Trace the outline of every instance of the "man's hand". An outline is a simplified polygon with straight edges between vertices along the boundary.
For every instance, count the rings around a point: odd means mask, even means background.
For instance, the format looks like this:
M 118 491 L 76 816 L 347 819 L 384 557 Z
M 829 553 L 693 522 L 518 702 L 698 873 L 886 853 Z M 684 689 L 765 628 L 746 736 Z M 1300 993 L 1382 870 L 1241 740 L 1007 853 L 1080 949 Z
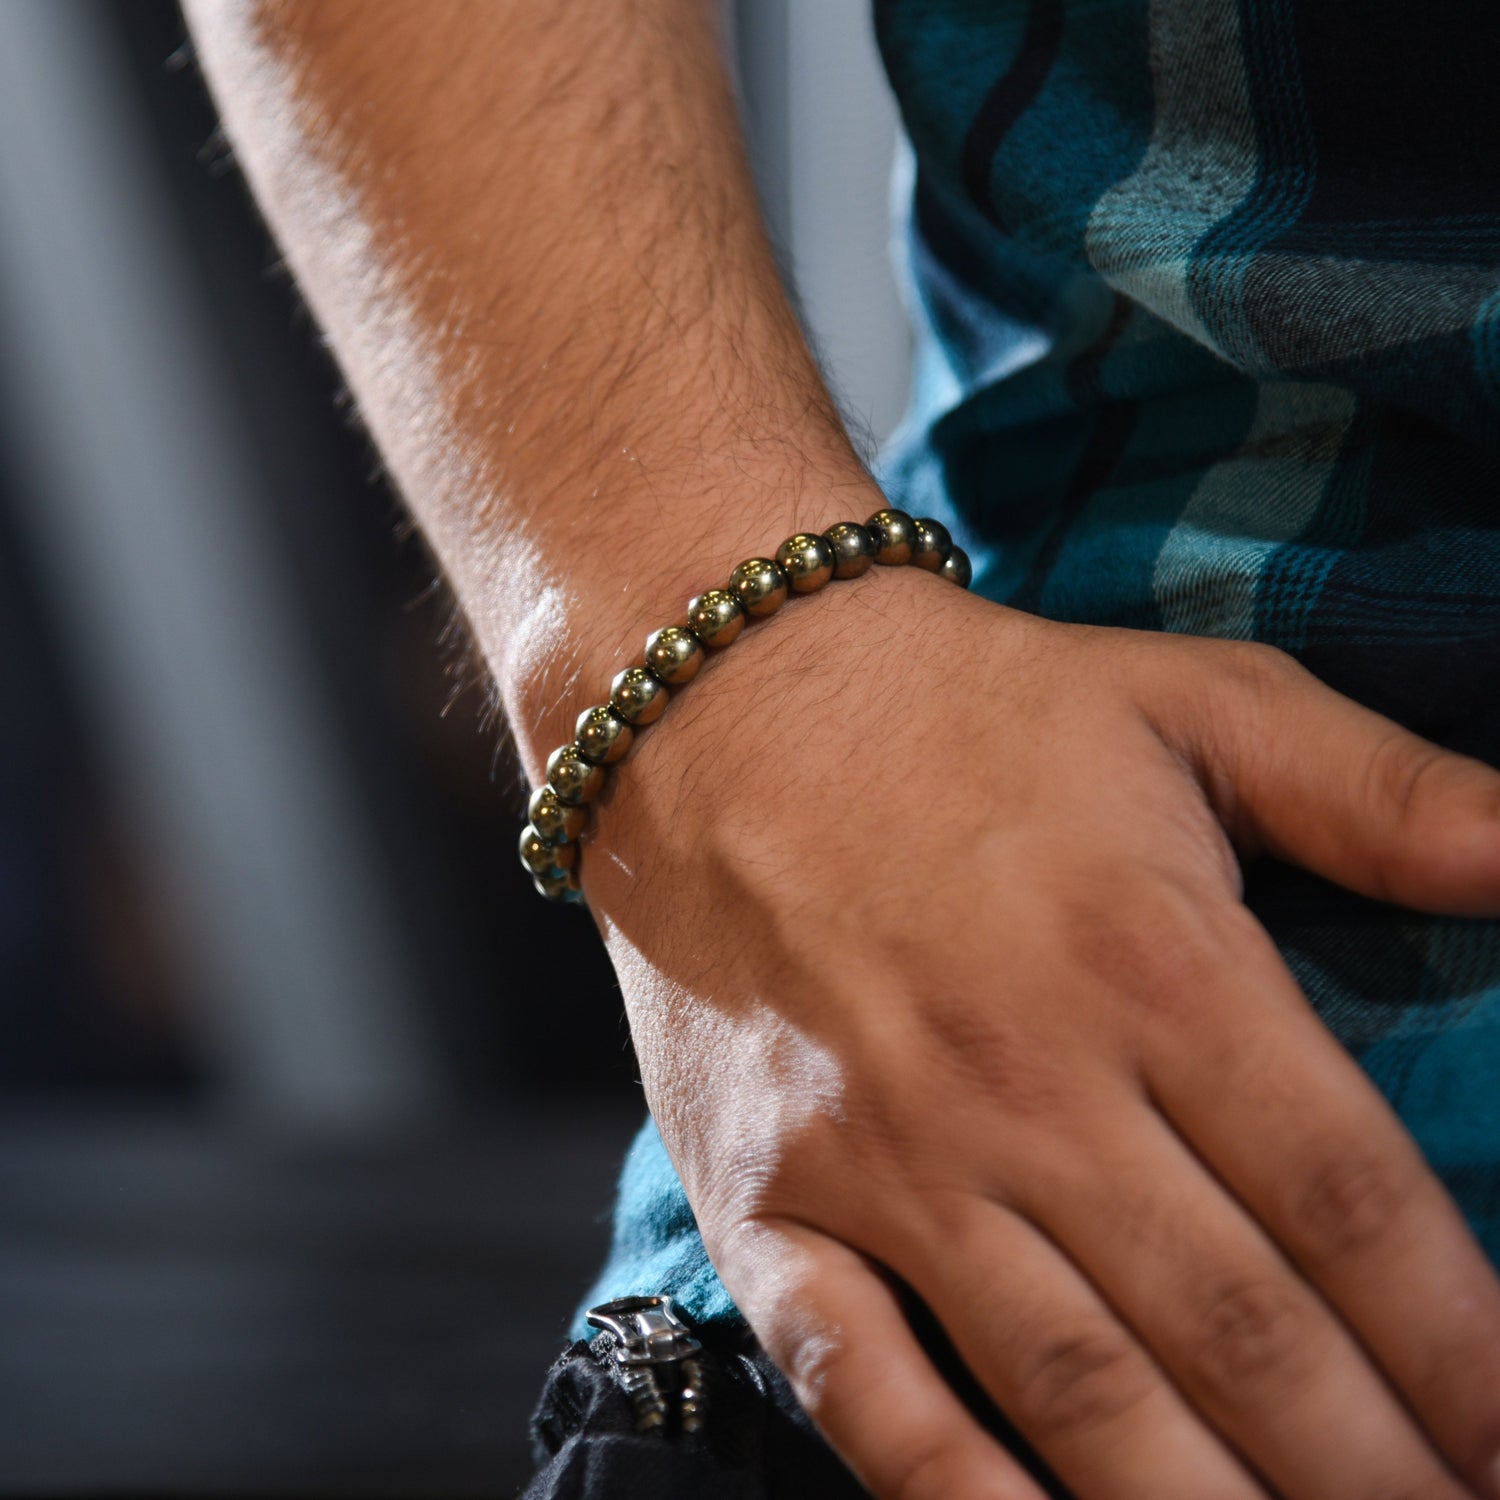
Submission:
M 1325 688 L 1282 654 L 1245 644 L 1057 625 L 997 607 L 923 574 L 879 572 L 797 602 L 717 659 L 621 766 L 583 863 L 584 883 L 622 980 L 652 1108 L 724 1281 L 828 1438 L 881 1500 L 1032 1499 L 1040 1493 L 943 1385 L 906 1326 L 887 1271 L 923 1298 L 995 1401 L 1082 1500 L 1339 1500 L 1500 1494 L 1500 1290 L 1490 1266 L 1395 1116 L 1308 1006 L 1267 935 L 1241 903 L 1236 850 L 1271 850 L 1370 896 L 1449 913 L 1500 913 L 1500 774 L 1430 745 Z
M 584 858 L 584 882 L 623 982 L 651 1101 L 725 1280 L 829 1437 L 882 1500 L 1037 1494 L 936 1377 L 901 1317 L 887 1269 L 930 1304 L 977 1375 L 1084 1500 L 1457 1497 L 1500 1452 L 1500 1313 L 1494 1276 L 1397 1122 L 1315 1018 L 1238 896 L 1236 852 L 1265 848 L 1369 893 L 1437 910 L 1500 913 L 1496 778 L 1335 697 L 1274 655 L 1231 644 L 1048 625 L 906 569 L 828 588 L 745 634 L 615 769 Z M 186 0 L 192 31 L 241 163 L 495 674 L 528 773 L 688 596 L 788 535 L 879 508 L 798 333 L 762 233 L 704 0 Z

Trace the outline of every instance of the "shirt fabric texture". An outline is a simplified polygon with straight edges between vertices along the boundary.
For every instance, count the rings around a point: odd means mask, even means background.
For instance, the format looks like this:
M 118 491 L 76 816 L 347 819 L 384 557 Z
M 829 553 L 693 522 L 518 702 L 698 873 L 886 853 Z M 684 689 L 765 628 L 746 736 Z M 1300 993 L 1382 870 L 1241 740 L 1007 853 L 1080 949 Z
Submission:
M 1445 747 L 1500 765 L 1500 173 L 1494 97 L 1500 18 L 1491 0 L 1435 0 L 1415 16 L 1406 0 L 876 0 L 877 35 L 910 141 L 910 194 L 900 250 L 919 347 L 912 403 L 876 475 L 895 506 L 944 520 L 974 560 L 977 593 L 1050 619 L 1265 642 L 1290 653 L 1331 687 Z M 1495 1262 L 1500 1265 L 1500 921 L 1432 917 L 1363 898 L 1289 865 L 1265 858 L 1246 867 L 1246 897 L 1319 1015 L 1397 1111 Z M 631 1293 L 670 1292 L 697 1321 L 737 1316 L 705 1254 L 688 1203 L 654 1128 L 646 1124 L 624 1165 L 611 1258 L 585 1304 Z

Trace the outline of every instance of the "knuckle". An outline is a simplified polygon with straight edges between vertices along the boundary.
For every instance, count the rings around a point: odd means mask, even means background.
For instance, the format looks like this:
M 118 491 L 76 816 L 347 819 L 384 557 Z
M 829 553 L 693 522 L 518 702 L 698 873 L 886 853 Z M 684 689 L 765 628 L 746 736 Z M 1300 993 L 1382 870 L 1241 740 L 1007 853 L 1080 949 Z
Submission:
M 814 1334 L 793 1340 L 774 1352 L 775 1361 L 782 1370 L 809 1416 L 821 1425 L 838 1412 L 847 1384 L 845 1378 L 850 1356 L 848 1345 L 838 1338 L 823 1334 Z
M 1301 1180 L 1289 1209 L 1292 1232 L 1302 1253 L 1316 1264 L 1325 1264 L 1389 1241 L 1399 1228 L 1416 1190 L 1409 1171 L 1388 1159 L 1363 1152 L 1349 1152 L 1326 1158 Z
M 1390 810 L 1399 823 L 1406 823 L 1418 812 L 1426 796 L 1426 789 L 1443 769 L 1452 763 L 1453 757 L 1441 748 L 1417 740 L 1398 727 L 1393 726 L 1378 738 L 1370 749 L 1366 769 L 1369 800 L 1373 806 Z
M 954 1065 L 963 1071 L 983 1078 L 1003 1075 L 1008 1072 L 1016 1055 L 1023 1050 L 1016 1037 L 982 999 L 936 987 L 923 998 L 922 1021 L 935 1047 Z
M 1173 742 L 1185 734 L 1194 759 L 1219 780 L 1239 763 L 1247 746 L 1258 744 L 1265 724 L 1286 713 L 1289 697 L 1317 680 L 1290 654 L 1264 643 L 1204 638 L 1177 637 L 1191 653 L 1183 671 L 1170 655 L 1165 664 L 1177 669 L 1158 673 L 1151 698 L 1154 723 Z
M 949 1500 L 953 1496 L 963 1493 L 964 1481 L 971 1477 L 971 1467 L 955 1449 L 946 1435 L 939 1435 L 917 1447 L 899 1461 L 896 1469 L 893 1500 Z
M 1279 648 L 1261 642 L 1238 641 L 1225 643 L 1220 653 L 1220 669 L 1237 682 L 1240 687 L 1257 695 L 1274 693 L 1307 677 L 1306 669 L 1293 657 Z
M 1208 1389 L 1230 1399 L 1248 1390 L 1284 1390 L 1303 1382 L 1323 1357 L 1322 1341 L 1316 1336 L 1314 1312 L 1287 1280 L 1240 1281 L 1221 1288 L 1209 1298 L 1201 1313 L 1190 1360 L 1196 1379 Z
M 752 1224 L 795 1209 L 795 1164 L 789 1164 L 787 1151 L 748 1145 L 739 1157 L 724 1155 L 698 1165 L 686 1183 L 700 1218 L 733 1224 Z
M 1431 838 L 1444 818 L 1444 808 L 1455 809 L 1454 793 L 1467 782 L 1465 762 L 1450 752 L 1415 738 L 1398 726 L 1392 726 L 1370 746 L 1363 768 L 1361 786 L 1364 804 L 1388 833 L 1374 852 L 1367 878 L 1375 898 L 1396 903 L 1409 902 L 1412 879 L 1418 877 L 1431 853 Z
M 1054 1437 L 1106 1425 L 1145 1398 L 1155 1383 L 1154 1373 L 1139 1349 L 1121 1329 L 1100 1323 L 1052 1333 L 1025 1359 L 1017 1377 L 1016 1416 L 1023 1430 L 1040 1438 Z
M 1077 1105 L 1078 1086 L 1063 1067 L 1018 1026 L 1000 1016 L 984 997 L 936 988 L 923 997 L 922 1021 L 930 1053 L 939 1061 L 944 1088 L 959 1080 L 1005 1110 L 1013 1118 L 1041 1117 L 1056 1120 L 1067 1119 Z
M 1065 915 L 1067 950 L 1089 973 L 1111 989 L 1124 990 L 1155 1003 L 1171 1004 L 1196 996 L 1223 967 L 1227 956 L 1223 936 L 1206 920 L 1200 899 L 1179 891 L 1165 880 L 1145 879 L 1126 895 L 1115 891 L 1108 902 L 1075 900 Z

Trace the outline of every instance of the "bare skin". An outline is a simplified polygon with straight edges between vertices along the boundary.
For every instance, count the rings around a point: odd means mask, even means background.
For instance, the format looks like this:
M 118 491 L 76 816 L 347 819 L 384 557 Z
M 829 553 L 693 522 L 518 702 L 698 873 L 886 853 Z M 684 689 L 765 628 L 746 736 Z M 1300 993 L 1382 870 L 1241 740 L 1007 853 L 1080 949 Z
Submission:
M 1269 851 L 1361 892 L 1429 912 L 1500 916 L 1500 777 L 1334 694 L 1278 652 L 1236 643 L 1064 625 L 1008 610 L 913 570 L 891 570 L 802 599 L 715 660 L 614 774 L 584 848 L 584 887 L 622 984 L 649 1100 L 723 1280 L 831 1443 L 880 1500 L 1035 1500 L 1037 1489 L 940 1380 L 900 1314 L 892 1274 L 928 1303 L 977 1377 L 1081 1500 L 1351 1500 L 1500 1494 L 1500 1283 L 1457 1211 L 1384 1101 L 1316 1018 L 1240 893 L 1240 859 Z M 189 21 L 241 162 L 492 667 L 529 774 L 684 599 L 794 530 L 867 515 L 883 503 L 847 444 L 787 308 L 757 222 L 710 26 L 696 0 L 290 4 L 189 0 Z

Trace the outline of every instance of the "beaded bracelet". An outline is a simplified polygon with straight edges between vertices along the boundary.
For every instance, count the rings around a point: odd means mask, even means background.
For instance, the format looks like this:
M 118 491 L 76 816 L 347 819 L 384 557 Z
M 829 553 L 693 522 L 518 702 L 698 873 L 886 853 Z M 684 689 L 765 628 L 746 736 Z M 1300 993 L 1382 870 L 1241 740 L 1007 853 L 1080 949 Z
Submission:
M 685 622 L 660 628 L 647 639 L 643 663 L 623 670 L 613 679 L 608 703 L 585 709 L 576 722 L 574 740 L 555 749 L 548 758 L 546 783 L 531 793 L 526 824 L 519 839 L 519 855 L 538 892 L 552 901 L 582 901 L 578 867 L 578 840 L 588 819 L 587 805 L 602 791 L 607 767 L 624 757 L 637 730 L 655 722 L 665 709 L 671 690 L 695 678 L 709 651 L 725 648 L 738 638 L 748 620 L 773 614 L 791 593 L 811 593 L 832 580 L 859 577 L 873 565 L 913 564 L 967 588 L 971 577 L 971 562 L 940 522 L 888 508 L 876 512 L 865 523 L 839 522 L 820 534 L 796 533 L 781 544 L 773 559 L 755 557 L 737 565 L 724 589 L 712 588 L 689 600 Z

